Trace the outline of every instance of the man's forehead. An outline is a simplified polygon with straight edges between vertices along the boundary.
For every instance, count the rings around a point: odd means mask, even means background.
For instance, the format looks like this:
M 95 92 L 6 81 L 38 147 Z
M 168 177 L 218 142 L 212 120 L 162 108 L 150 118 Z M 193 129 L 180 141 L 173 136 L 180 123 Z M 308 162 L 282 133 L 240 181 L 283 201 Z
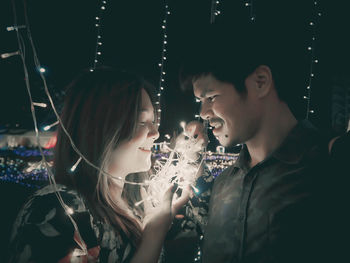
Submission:
M 213 85 L 214 78 L 210 75 L 208 75 L 200 77 L 193 82 L 193 88 L 195 96 L 200 98 L 205 96 L 205 94 L 211 92 L 215 90 L 215 85 Z

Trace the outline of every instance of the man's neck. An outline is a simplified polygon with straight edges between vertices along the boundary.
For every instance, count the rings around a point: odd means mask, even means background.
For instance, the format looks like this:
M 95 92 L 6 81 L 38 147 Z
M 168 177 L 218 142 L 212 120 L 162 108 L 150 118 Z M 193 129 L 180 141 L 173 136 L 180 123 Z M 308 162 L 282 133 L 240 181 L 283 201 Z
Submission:
M 247 147 L 251 158 L 250 166 L 251 168 L 264 160 L 269 156 L 277 149 L 278 149 L 290 132 L 295 126 L 297 123 L 297 121 L 291 112 L 286 104 L 282 103 L 278 105 L 278 107 L 269 111 L 270 114 L 265 114 L 266 117 L 262 121 L 261 127 L 255 136 L 250 140 L 246 142 Z

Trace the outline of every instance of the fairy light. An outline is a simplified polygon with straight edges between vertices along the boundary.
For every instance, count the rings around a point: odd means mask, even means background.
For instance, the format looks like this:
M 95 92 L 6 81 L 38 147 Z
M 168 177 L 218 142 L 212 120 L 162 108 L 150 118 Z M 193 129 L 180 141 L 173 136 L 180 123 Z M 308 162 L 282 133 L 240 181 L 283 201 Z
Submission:
M 1 54 L 1 58 L 4 59 L 17 55 L 21 54 L 18 52 L 20 51 L 17 51 L 13 52 L 5 53 Z
M 10 32 L 11 31 L 12 31 L 20 29 L 24 29 L 27 27 L 24 25 L 16 25 L 14 26 L 10 26 L 6 27 L 6 30 Z
M 254 1 L 252 0 L 248 1 L 246 1 L 244 5 L 248 8 L 249 8 L 250 12 L 249 13 L 250 19 L 253 23 L 256 19 L 256 17 L 254 11 Z
M 215 23 L 215 20 L 217 16 L 221 14 L 221 12 L 222 11 L 218 10 L 218 6 L 220 3 L 220 1 L 216 0 L 212 0 L 211 5 L 211 13 L 210 22 L 211 24 Z
M 164 81 L 165 83 L 164 75 L 166 75 L 165 68 L 165 60 L 167 59 L 166 54 L 168 41 L 167 40 L 167 23 L 168 15 L 170 15 L 169 7 L 167 1 L 165 0 L 165 6 L 164 11 L 165 9 L 164 17 L 162 21 L 162 25 L 161 26 L 163 34 L 162 42 L 161 55 L 161 61 L 157 64 L 160 68 L 159 84 L 158 87 L 159 87 L 158 91 L 156 104 L 157 106 L 157 110 L 159 113 L 162 111 L 160 110 L 161 104 L 161 95 L 164 90 Z M 160 123 L 160 118 L 161 120 L 160 114 L 159 114 L 157 118 L 158 122 L 157 124 L 159 127 Z
M 73 172 L 74 172 L 81 161 L 82 159 L 82 157 L 79 157 L 79 158 L 76 162 L 71 168 L 70 171 Z
M 39 72 L 44 73 L 46 72 L 46 69 L 44 67 L 40 67 L 38 68 Z
M 53 123 L 44 127 L 43 130 L 47 131 L 53 127 L 59 124 L 59 121 L 57 121 Z
M 308 24 L 311 30 L 311 43 L 307 48 L 307 50 L 311 53 L 310 56 L 310 68 L 309 73 L 308 84 L 306 88 L 307 92 L 307 95 L 302 97 L 306 100 L 307 105 L 306 106 L 306 119 L 309 119 L 309 115 L 314 113 L 314 110 L 311 109 L 311 99 L 312 83 L 314 76 L 315 78 L 314 68 L 315 64 L 319 64 L 319 60 L 316 58 L 315 51 L 316 31 L 318 22 L 318 18 L 322 15 L 319 9 L 319 6 L 318 1 L 313 1 L 313 18 Z
M 104 13 L 106 9 L 107 1 L 101 1 L 101 3 L 98 14 L 95 18 L 96 22 L 95 21 L 95 26 L 97 29 L 96 36 L 96 40 L 95 51 L 92 66 L 90 69 L 90 72 L 93 72 L 98 64 L 99 62 L 99 57 L 101 56 L 102 52 L 100 51 L 102 47 L 103 43 L 102 42 L 101 29 L 103 13 Z
M 204 158 L 201 159 L 199 163 L 191 158 L 187 157 L 196 149 L 197 140 L 191 136 L 188 140 L 177 141 L 174 149 L 169 148 L 165 143 L 163 147 L 169 151 L 169 157 L 164 156 L 156 161 L 153 168 L 155 172 L 150 177 L 148 181 L 148 186 L 147 190 L 148 196 L 144 199 L 134 204 L 137 206 L 144 202 L 149 201 L 156 207 L 162 202 L 165 191 L 174 183 L 178 185 L 178 189 L 185 190 L 189 185 L 195 193 L 200 193 L 199 189 L 194 186 L 197 177 L 203 162 Z M 188 136 L 183 133 L 182 132 L 183 137 Z
M 33 102 L 33 105 L 39 107 L 46 108 L 47 106 L 47 104 L 45 103 L 41 103 Z

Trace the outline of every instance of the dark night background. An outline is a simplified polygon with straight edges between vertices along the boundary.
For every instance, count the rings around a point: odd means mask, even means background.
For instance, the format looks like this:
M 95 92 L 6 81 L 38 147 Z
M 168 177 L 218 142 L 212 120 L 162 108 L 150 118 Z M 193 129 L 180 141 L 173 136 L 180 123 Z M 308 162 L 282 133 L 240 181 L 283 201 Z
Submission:
M 91 66 L 94 58 L 96 39 L 95 18 L 100 11 L 101 1 L 71 0 L 26 0 L 33 39 L 36 46 L 41 65 L 46 68 L 46 73 L 49 89 L 58 107 L 63 97 L 62 91 L 72 78 L 82 70 Z M 311 107 L 316 112 L 309 117 L 311 122 L 323 130 L 335 134 L 344 132 L 346 119 L 349 115 L 350 95 L 350 51 L 349 29 L 350 23 L 346 0 L 319 1 L 322 15 L 317 26 L 316 56 L 319 61 L 315 69 L 315 78 L 312 85 Z M 124 1 L 108 0 L 102 19 L 102 42 L 100 62 L 106 65 L 128 70 L 141 74 L 157 87 L 160 71 L 158 64 L 160 62 L 163 36 L 161 27 L 164 14 L 164 0 L 130 0 Z M 168 43 L 165 66 L 165 90 L 162 96 L 162 120 L 160 128 L 160 140 L 164 140 L 164 134 L 179 130 L 179 121 L 192 121 L 199 108 L 191 91 L 181 91 L 179 80 L 179 70 L 185 49 L 195 31 L 208 25 L 210 21 L 211 0 L 168 0 L 171 13 L 168 17 L 167 38 Z M 0 59 L 0 134 L 23 131 L 34 129 L 28 96 L 25 86 L 22 62 L 19 56 L 14 56 L 7 59 Z M 311 9 L 313 1 L 307 0 L 288 1 L 284 0 L 255 0 L 257 8 L 256 15 L 256 24 L 261 16 L 268 15 L 279 17 L 271 31 L 277 35 L 284 35 L 285 23 L 300 25 L 300 35 L 292 36 L 311 39 L 308 23 L 313 19 Z M 15 32 L 7 32 L 5 27 L 13 25 L 13 15 L 11 0 L 1 0 L 0 9 L 0 54 L 19 50 Z M 249 9 L 244 6 L 245 0 L 221 0 L 218 8 L 221 12 L 216 21 L 232 22 L 232 28 L 244 26 L 243 19 L 249 20 Z M 32 54 L 26 32 L 22 28 L 21 32 L 26 46 L 26 55 L 34 101 L 48 103 L 37 71 L 34 66 Z M 56 121 L 49 107 L 45 109 L 37 108 L 38 120 L 41 128 Z M 295 101 L 301 113 L 307 110 L 301 96 L 306 95 L 307 80 L 304 86 L 295 88 Z M 15 0 L 17 9 L 18 25 L 24 24 L 23 1 Z M 1 208 L 6 201 L 10 190 L 6 191 L 0 190 Z M 19 196 L 17 201 L 12 197 L 14 202 L 20 203 L 23 197 Z M 12 205 L 6 204 L 5 210 L 11 209 Z M 284 6 L 293 4 L 290 10 Z M 211 148 L 215 148 L 215 139 Z M 309 43 L 305 43 L 306 50 Z
M 96 40 L 95 18 L 99 11 L 101 1 L 50 1 L 27 1 L 28 14 L 33 37 L 41 63 L 47 70 L 46 75 L 50 90 L 58 102 L 62 96 L 61 92 L 69 81 L 83 69 L 91 66 L 94 55 Z M 100 60 L 103 64 L 133 71 L 141 74 L 157 86 L 159 79 L 159 64 L 161 55 L 162 35 L 161 25 L 164 15 L 164 1 L 133 1 L 108 1 L 102 22 L 102 55 Z M 312 107 L 316 112 L 310 118 L 312 122 L 321 128 L 329 129 L 331 125 L 331 97 L 332 87 L 349 79 L 349 42 L 347 35 L 349 23 L 344 1 L 318 1 L 322 14 L 317 30 L 316 55 L 320 62 L 316 68 L 316 78 L 313 83 L 312 96 Z M 160 131 L 163 135 L 179 128 L 179 120 L 190 121 L 198 109 L 191 92 L 182 92 L 179 87 L 178 74 L 182 52 L 194 31 L 203 26 L 209 24 L 211 0 L 168 1 L 171 14 L 168 18 L 167 30 L 168 42 L 165 68 L 166 74 L 166 88 L 162 98 L 162 123 Z M 0 124 L 15 128 L 18 123 L 20 128 L 32 129 L 32 122 L 28 98 L 25 88 L 22 63 L 19 56 L 14 56 L 7 59 L 0 59 L 0 87 L 1 91 L 0 112 Z M 300 28 L 300 35 L 312 34 L 308 31 L 308 22 L 312 20 L 310 1 L 294 1 L 294 9 L 288 12 L 279 8 L 288 2 L 279 0 L 281 6 L 275 5 L 273 0 L 255 1 L 260 7 L 256 14 L 256 21 L 259 22 L 259 16 L 268 13 L 272 15 L 276 14 L 282 18 L 273 29 L 278 35 L 283 29 L 284 20 L 289 22 L 302 21 L 306 28 Z M 0 53 L 18 51 L 15 31 L 7 32 L 5 27 L 13 24 L 13 14 L 10 0 L 1 1 L 0 32 Z M 32 91 L 35 101 L 47 102 L 41 83 L 32 61 L 32 53 L 24 30 L 21 30 L 26 46 L 27 65 L 29 69 Z M 217 21 L 231 16 L 249 20 L 249 9 L 243 6 L 245 1 L 232 1 L 224 0 L 218 6 L 222 14 L 217 17 Z M 41 126 L 55 121 L 49 109 L 37 109 Z M 17 7 L 18 25 L 24 24 L 23 6 L 22 1 L 15 1 Z M 303 86 L 301 95 L 307 91 Z

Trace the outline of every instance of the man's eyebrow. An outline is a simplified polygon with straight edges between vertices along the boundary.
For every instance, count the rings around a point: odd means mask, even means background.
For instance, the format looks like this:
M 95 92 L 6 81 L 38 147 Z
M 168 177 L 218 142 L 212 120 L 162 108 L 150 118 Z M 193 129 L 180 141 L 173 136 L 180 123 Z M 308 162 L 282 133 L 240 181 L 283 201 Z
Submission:
M 199 95 L 199 96 L 200 97 L 194 96 L 198 99 L 206 97 L 207 93 L 213 92 L 215 90 L 208 88 L 203 88 L 203 89 Z

